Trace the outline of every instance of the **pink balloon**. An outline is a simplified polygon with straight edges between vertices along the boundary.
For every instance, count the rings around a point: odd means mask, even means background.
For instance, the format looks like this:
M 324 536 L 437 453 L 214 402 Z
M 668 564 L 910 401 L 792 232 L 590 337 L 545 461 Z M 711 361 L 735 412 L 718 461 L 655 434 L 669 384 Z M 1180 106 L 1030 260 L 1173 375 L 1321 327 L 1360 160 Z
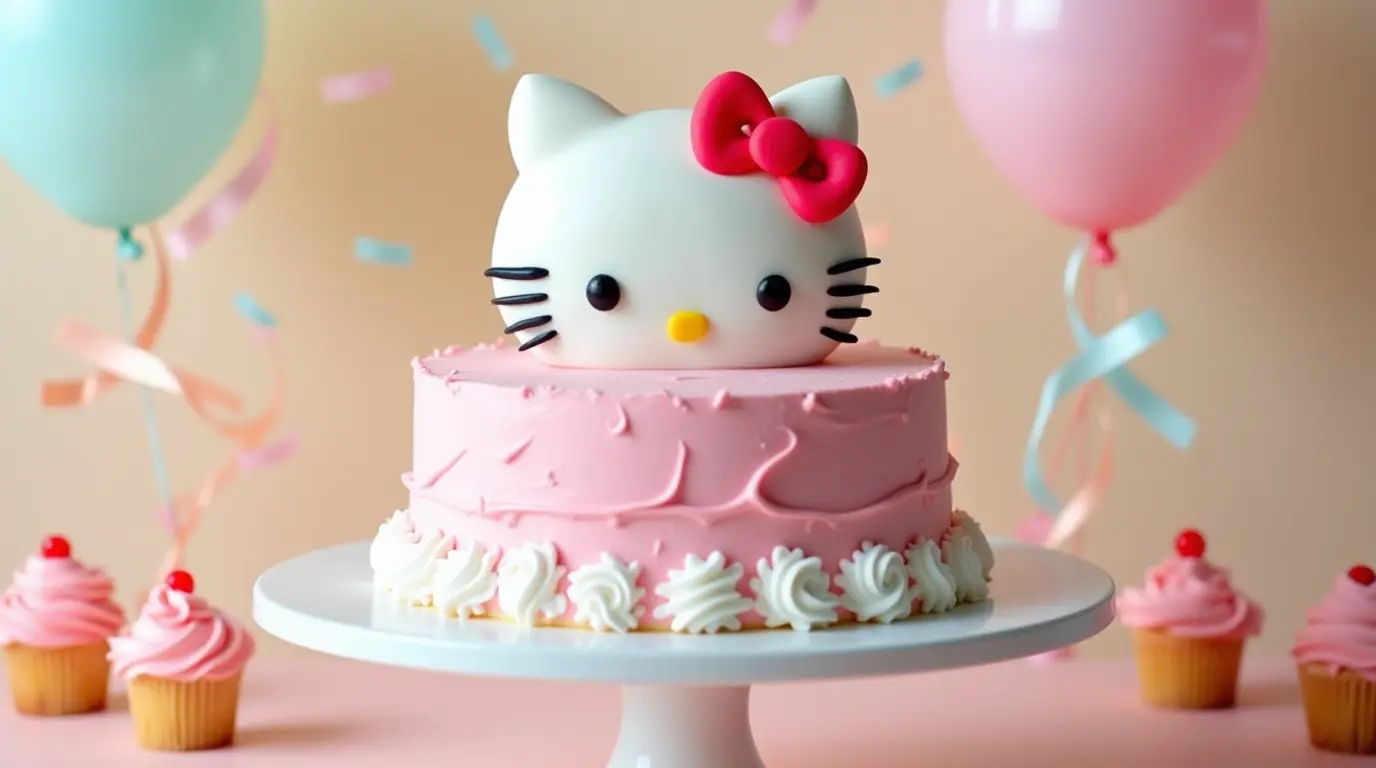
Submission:
M 947 72 L 961 113 L 982 149 L 1016 188 L 1049 216 L 1073 227 L 1098 232 L 1133 226 L 1154 217 L 1207 171 L 1235 138 L 1255 102 L 1266 58 L 1267 16 L 1263 0 L 948 0 L 945 26 Z

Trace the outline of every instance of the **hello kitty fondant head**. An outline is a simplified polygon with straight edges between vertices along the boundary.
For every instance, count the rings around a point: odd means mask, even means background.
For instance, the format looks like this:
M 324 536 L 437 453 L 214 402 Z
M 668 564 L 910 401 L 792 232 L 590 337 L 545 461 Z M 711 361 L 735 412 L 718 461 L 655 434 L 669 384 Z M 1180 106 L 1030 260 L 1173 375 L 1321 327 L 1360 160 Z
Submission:
M 854 201 L 865 181 L 867 164 L 857 146 L 857 114 L 849 84 L 839 76 L 810 79 L 769 97 L 747 76 L 731 71 L 711 81 L 692 110 L 670 109 L 624 115 L 592 92 L 553 77 L 527 74 L 516 86 L 509 114 L 509 143 L 519 173 L 497 221 L 491 270 L 496 305 L 522 349 L 553 366 L 616 369 L 694 369 L 780 367 L 818 363 L 841 343 L 855 342 L 852 325 L 871 312 L 861 306 L 865 295 L 878 290 L 866 284 L 866 269 L 879 261 L 868 257 Z

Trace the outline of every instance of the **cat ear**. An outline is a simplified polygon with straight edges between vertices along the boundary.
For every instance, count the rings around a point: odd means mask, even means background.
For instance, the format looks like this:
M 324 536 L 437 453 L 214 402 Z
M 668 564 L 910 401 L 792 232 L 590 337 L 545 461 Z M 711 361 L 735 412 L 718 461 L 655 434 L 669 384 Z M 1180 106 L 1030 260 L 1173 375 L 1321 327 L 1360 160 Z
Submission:
M 526 74 L 518 82 L 513 94 L 508 117 L 508 134 L 510 149 L 518 170 L 523 170 L 553 155 L 588 131 L 622 117 L 621 113 L 599 96 L 577 85 L 548 75 Z
M 858 144 L 858 117 L 854 96 L 847 80 L 839 74 L 814 78 L 792 85 L 770 98 L 777 112 L 798 122 L 813 136 L 837 139 L 854 144 Z

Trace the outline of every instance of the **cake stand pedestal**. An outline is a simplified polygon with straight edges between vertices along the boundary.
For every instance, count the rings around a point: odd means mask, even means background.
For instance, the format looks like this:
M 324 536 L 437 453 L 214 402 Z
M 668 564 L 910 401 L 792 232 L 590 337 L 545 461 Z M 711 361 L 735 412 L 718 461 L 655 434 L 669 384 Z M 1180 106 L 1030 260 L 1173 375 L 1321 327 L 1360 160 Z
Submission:
M 1113 581 L 1101 569 L 1072 556 L 1015 543 L 995 541 L 997 563 L 991 600 L 935 616 L 886 625 L 852 625 L 805 633 L 785 630 L 698 636 L 659 632 L 613 635 L 561 628 L 522 629 L 503 621 L 446 621 L 432 611 L 401 606 L 373 592 L 366 541 L 311 552 L 276 565 L 259 577 L 254 590 L 254 619 L 264 630 L 292 644 L 339 657 L 410 668 L 500 677 L 610 683 L 622 685 L 622 729 L 607 768 L 764 768 L 748 721 L 751 684 L 936 671 L 1022 658 L 1080 642 L 1102 631 L 1112 620 Z

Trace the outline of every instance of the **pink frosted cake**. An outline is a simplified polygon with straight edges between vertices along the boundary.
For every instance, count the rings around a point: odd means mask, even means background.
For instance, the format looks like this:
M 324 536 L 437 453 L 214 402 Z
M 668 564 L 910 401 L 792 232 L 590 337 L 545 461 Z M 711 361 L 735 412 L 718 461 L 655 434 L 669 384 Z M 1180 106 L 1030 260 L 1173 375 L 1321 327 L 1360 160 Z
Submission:
M 859 343 L 852 325 L 864 316 L 870 266 L 854 201 L 867 175 L 850 88 L 841 77 L 817 78 L 769 97 L 747 76 L 730 72 L 710 82 L 694 108 L 623 115 L 587 90 L 553 78 L 527 75 L 515 89 L 508 129 L 519 174 L 498 221 L 491 270 L 496 304 L 518 343 L 449 349 L 415 361 L 414 467 L 404 477 L 411 504 L 381 526 L 370 553 L 376 586 L 399 601 L 461 619 L 476 616 L 622 632 L 651 629 L 694 633 L 783 626 L 802 631 L 850 621 L 889 622 L 985 599 L 994 556 L 977 523 L 953 508 L 951 485 L 958 466 L 947 450 L 945 363 L 923 351 Z

